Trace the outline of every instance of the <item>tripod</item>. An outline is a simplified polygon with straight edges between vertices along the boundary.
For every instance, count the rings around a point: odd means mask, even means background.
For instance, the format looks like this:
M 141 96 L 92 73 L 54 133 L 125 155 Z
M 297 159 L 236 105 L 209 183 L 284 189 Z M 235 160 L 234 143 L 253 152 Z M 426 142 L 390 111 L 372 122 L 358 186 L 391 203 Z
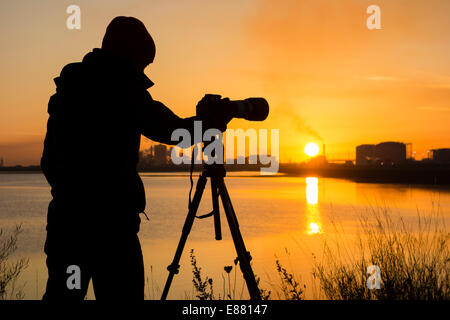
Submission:
M 212 197 L 213 211 L 207 214 L 196 218 L 205 218 L 210 216 L 214 216 L 215 235 L 216 240 L 222 240 L 218 197 L 220 196 L 238 257 L 239 264 L 248 288 L 249 293 L 251 300 L 261 300 L 261 296 L 250 262 L 251 258 L 250 254 L 246 249 L 242 236 L 240 232 L 238 222 L 232 205 L 231 200 L 225 185 L 224 179 L 226 172 L 223 164 L 205 164 L 202 173 L 198 179 L 194 196 L 192 201 L 189 206 L 189 210 L 182 231 L 181 237 L 177 247 L 173 261 L 167 268 L 169 273 L 162 295 L 161 300 L 166 300 L 174 275 L 179 273 L 179 262 L 185 245 L 193 224 L 206 184 L 208 176 L 210 178 Z

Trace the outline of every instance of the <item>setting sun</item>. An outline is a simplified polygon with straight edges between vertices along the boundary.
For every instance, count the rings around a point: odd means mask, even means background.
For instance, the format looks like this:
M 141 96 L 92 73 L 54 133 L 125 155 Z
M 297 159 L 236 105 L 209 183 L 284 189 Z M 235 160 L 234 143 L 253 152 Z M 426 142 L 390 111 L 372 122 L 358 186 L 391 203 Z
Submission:
M 305 154 L 311 157 L 314 157 L 318 155 L 319 151 L 320 150 L 318 145 L 315 143 L 311 142 L 307 144 L 306 145 L 304 149 Z

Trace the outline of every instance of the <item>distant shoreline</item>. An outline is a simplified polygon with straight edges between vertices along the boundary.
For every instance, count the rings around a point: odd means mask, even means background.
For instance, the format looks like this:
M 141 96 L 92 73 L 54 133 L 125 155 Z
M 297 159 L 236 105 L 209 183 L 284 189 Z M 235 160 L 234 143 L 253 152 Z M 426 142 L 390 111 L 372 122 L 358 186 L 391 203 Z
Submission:
M 325 178 L 334 178 L 351 180 L 355 182 L 374 183 L 406 184 L 421 185 L 450 186 L 450 165 L 412 164 L 385 167 L 369 166 L 348 166 L 340 164 L 327 164 L 319 166 L 313 166 L 302 164 L 280 164 L 279 174 L 273 176 L 267 175 L 261 176 L 259 172 L 261 165 L 226 165 L 226 169 L 230 174 L 234 172 L 246 172 L 250 173 L 245 177 L 280 177 L 280 175 L 291 177 L 304 177 L 313 176 Z M 178 175 L 184 173 L 189 176 L 189 165 L 184 165 L 180 166 L 172 166 L 140 169 L 137 171 L 150 177 L 152 173 L 158 173 L 158 176 L 173 176 L 174 172 Z M 0 174 L 17 173 L 42 173 L 40 166 L 17 166 L 13 167 L 0 167 Z M 201 171 L 201 165 L 196 165 L 193 171 L 197 173 Z
M 312 176 L 332 178 L 348 179 L 355 182 L 370 183 L 380 183 L 403 184 L 423 185 L 450 186 L 450 165 L 428 164 L 411 164 L 388 166 L 349 166 L 338 164 L 328 164 L 315 167 L 311 166 L 287 165 L 280 165 L 280 171 L 290 176 Z
M 40 166 L 15 166 L 9 167 L 3 166 L 5 167 L 0 167 L 0 174 L 3 173 L 42 173 Z

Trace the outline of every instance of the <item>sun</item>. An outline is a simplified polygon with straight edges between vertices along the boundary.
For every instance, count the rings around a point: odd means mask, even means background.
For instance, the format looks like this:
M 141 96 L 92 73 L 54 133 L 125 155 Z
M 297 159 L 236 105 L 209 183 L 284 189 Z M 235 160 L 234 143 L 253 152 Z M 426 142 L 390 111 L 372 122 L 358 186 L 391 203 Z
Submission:
M 306 143 L 304 150 L 305 154 L 311 157 L 314 157 L 318 155 L 319 151 L 320 150 L 318 145 L 315 143 L 311 142 L 307 144 Z

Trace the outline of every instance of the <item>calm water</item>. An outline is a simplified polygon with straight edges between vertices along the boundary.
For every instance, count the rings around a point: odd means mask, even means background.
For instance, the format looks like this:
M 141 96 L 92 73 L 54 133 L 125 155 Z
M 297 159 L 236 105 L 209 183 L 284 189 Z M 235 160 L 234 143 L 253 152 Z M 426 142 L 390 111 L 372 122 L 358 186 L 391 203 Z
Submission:
M 323 178 L 283 177 L 250 177 L 240 174 L 228 177 L 226 181 L 247 247 L 252 254 L 254 270 L 260 276 L 263 287 L 276 292 L 279 283 L 274 263 L 277 258 L 291 271 L 302 276 L 301 281 L 307 284 L 307 298 L 317 298 L 317 294 L 310 276 L 312 261 L 312 253 L 319 257 L 323 241 L 334 233 L 334 224 L 339 224 L 349 238 L 361 231 L 357 217 L 373 208 L 388 207 L 392 217 L 402 217 L 413 225 L 418 211 L 424 216 L 439 209 L 448 227 L 450 220 L 450 191 L 439 189 L 383 184 L 361 184 L 343 180 Z M 0 227 L 6 229 L 22 222 L 23 228 L 16 256 L 29 258 L 31 262 L 19 281 L 25 284 L 25 299 L 40 299 L 45 289 L 46 276 L 45 257 L 43 250 L 47 206 L 50 199 L 49 188 L 42 174 L 0 174 Z M 172 260 L 187 212 L 189 178 L 183 175 L 173 176 L 142 174 L 147 196 L 147 210 L 151 221 L 143 219 L 140 233 L 148 281 L 146 294 L 149 299 L 158 299 L 167 277 L 166 267 Z M 181 261 L 181 268 L 172 285 L 169 298 L 180 299 L 196 297 L 192 287 L 192 271 L 189 261 L 189 250 L 194 248 L 198 263 L 204 274 L 214 279 L 216 295 L 223 294 L 223 266 L 232 265 L 236 255 L 227 227 L 225 218 L 222 214 L 223 241 L 214 241 L 213 219 L 196 220 Z M 208 187 L 199 212 L 206 213 L 210 209 L 211 200 Z M 237 271 L 236 298 L 240 297 L 243 286 L 242 276 Z M 242 298 L 247 297 L 245 288 Z M 91 290 L 88 297 L 93 297 Z

